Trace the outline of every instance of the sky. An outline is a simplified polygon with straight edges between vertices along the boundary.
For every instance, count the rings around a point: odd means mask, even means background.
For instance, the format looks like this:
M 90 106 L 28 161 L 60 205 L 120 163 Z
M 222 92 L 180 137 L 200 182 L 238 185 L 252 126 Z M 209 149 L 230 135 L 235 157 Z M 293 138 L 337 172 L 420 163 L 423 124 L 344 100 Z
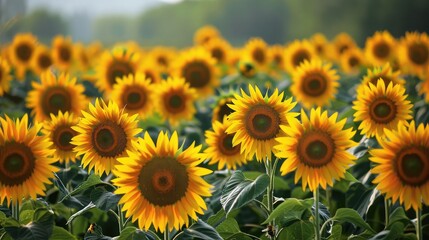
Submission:
M 28 10 L 32 10 L 40 7 L 47 8 L 54 11 L 63 13 L 67 15 L 73 15 L 79 13 L 86 12 L 95 17 L 106 14 L 121 14 L 134 15 L 142 12 L 158 5 L 170 3 L 170 4 L 179 2 L 182 0 L 31 0 L 27 2 Z

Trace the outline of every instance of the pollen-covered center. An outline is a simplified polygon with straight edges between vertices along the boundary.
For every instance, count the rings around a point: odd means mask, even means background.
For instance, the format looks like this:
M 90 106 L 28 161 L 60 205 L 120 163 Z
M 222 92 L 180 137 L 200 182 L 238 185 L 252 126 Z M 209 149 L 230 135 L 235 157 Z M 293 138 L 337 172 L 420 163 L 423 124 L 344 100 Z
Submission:
M 311 73 L 303 78 L 301 85 L 302 90 L 307 96 L 316 97 L 323 95 L 326 92 L 328 83 L 327 82 L 326 78 L 322 75 L 318 73 Z
M 139 188 L 143 197 L 152 204 L 156 206 L 161 206 L 161 207 L 174 204 L 184 197 L 188 189 L 189 179 L 186 167 L 179 162 L 173 157 L 154 157 L 142 167 L 138 178 Z
M 109 82 L 112 87 L 117 81 L 116 79 L 118 78 L 122 78 L 123 76 L 127 76 L 130 74 L 134 74 L 134 70 L 130 63 L 126 61 L 117 60 L 112 62 L 108 69 L 107 76 Z
M 348 59 L 348 63 L 351 68 L 354 68 L 360 65 L 360 61 L 359 58 L 355 57 L 357 56 L 352 56 Z
M 71 60 L 72 55 L 70 47 L 66 46 L 62 46 L 58 48 L 60 59 L 65 62 L 70 62 Z
M 427 46 L 425 44 L 421 43 L 415 43 L 408 47 L 408 56 L 414 64 L 421 65 L 423 65 L 427 63 L 429 59 L 429 50 Z
M 312 131 L 304 134 L 298 141 L 297 150 L 300 161 L 304 164 L 308 166 L 317 168 L 322 167 L 326 165 L 331 162 L 334 156 L 335 150 L 335 143 L 329 134 L 319 131 Z
M 50 116 L 51 112 L 52 113 L 56 115 L 60 111 L 64 112 L 73 110 L 72 109 L 72 101 L 71 96 L 69 92 L 66 88 L 60 86 L 56 86 L 47 89 L 42 96 L 42 100 L 41 103 L 43 111 L 46 116 Z
M 196 61 L 188 63 L 183 67 L 182 74 L 182 75 L 185 79 L 190 85 L 190 87 L 197 88 L 202 88 L 209 84 L 210 81 L 212 76 L 211 77 L 211 72 L 208 65 L 206 63 L 199 61 Z
M 426 183 L 429 179 L 429 149 L 415 146 L 401 150 L 397 155 L 397 157 L 395 160 L 395 168 L 401 181 L 406 184 L 416 186 L 420 186 Z
M 172 92 L 174 93 L 168 94 L 166 95 L 165 100 L 165 107 L 169 113 L 178 113 L 182 112 L 185 108 L 185 100 L 186 102 L 185 96 L 177 92 L 176 93 Z
M 105 157 L 113 157 L 118 156 L 122 154 L 126 148 L 127 142 L 127 136 L 125 131 L 121 125 L 109 120 L 100 123 L 93 128 L 93 131 L 91 136 L 92 144 L 95 150 L 100 156 Z
M 217 47 L 217 48 L 212 49 L 211 54 L 218 62 L 223 62 L 225 57 L 224 51 L 221 49 Z
M 265 63 L 266 59 L 265 53 L 263 49 L 259 48 L 256 48 L 252 53 L 252 57 L 257 63 L 261 64 Z
M 302 49 L 301 49 L 294 54 L 292 58 L 292 62 L 294 67 L 298 67 L 304 60 L 310 60 L 310 55 L 306 50 Z
M 384 59 L 388 57 L 390 53 L 390 48 L 388 44 L 386 42 L 382 41 L 374 45 L 373 49 L 373 53 L 376 57 L 380 59 Z
M 19 185 L 25 182 L 32 174 L 34 170 L 35 166 L 35 157 L 30 147 L 22 143 L 11 142 L 7 142 L 6 144 L 0 147 L 0 183 L 7 186 L 14 186 Z
M 256 105 L 251 107 L 246 114 L 245 119 L 245 127 L 248 134 L 252 137 L 259 140 L 268 140 L 272 139 L 276 136 L 279 131 L 280 127 L 280 115 L 275 109 L 267 105 L 262 104 Z
M 145 106 L 147 99 L 146 93 L 145 89 L 142 88 L 137 86 L 132 86 L 134 87 L 130 87 L 126 88 L 122 94 L 122 98 L 123 104 L 124 105 L 126 109 L 132 110 L 136 110 L 140 109 Z
M 39 56 L 38 60 L 38 64 L 40 68 L 45 69 L 46 69 L 52 65 L 52 61 L 51 57 L 45 54 L 43 54 Z
M 23 44 L 18 45 L 15 49 L 16 56 L 18 57 L 20 61 L 24 62 L 28 62 L 29 61 L 31 57 L 33 52 L 33 48 L 26 43 L 21 43 Z
M 219 137 L 218 146 L 221 153 L 225 155 L 230 156 L 235 155 L 240 152 L 240 145 L 233 146 L 232 141 L 234 134 L 228 134 L 224 133 Z
M 395 104 L 391 99 L 385 98 L 384 97 L 375 100 L 370 104 L 369 109 L 369 114 L 372 120 L 378 123 L 385 124 L 389 123 L 390 122 L 396 118 L 397 112 L 397 108 Z
M 70 151 L 72 150 L 74 146 L 71 142 L 72 138 L 77 135 L 77 132 L 70 127 L 72 126 L 65 125 L 61 125 L 56 128 L 53 132 L 53 142 L 56 147 L 61 150 L 66 151 Z

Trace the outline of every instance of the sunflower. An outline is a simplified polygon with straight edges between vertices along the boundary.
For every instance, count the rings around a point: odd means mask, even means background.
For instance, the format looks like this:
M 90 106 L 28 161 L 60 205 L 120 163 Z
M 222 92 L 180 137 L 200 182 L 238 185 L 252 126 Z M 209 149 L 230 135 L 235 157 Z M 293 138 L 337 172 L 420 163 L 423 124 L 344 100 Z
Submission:
M 34 55 L 32 59 L 32 63 L 31 65 L 34 72 L 38 75 L 40 75 L 51 67 L 53 63 L 53 59 L 51 53 L 47 47 L 43 45 L 38 45 L 35 50 Z
M 136 75 L 137 74 L 139 73 L 145 75 L 146 78 L 149 79 L 152 84 L 158 83 L 162 81 L 162 75 L 161 77 L 162 71 L 162 70 L 154 61 L 150 59 L 147 59 L 140 64 L 139 64 Z
M 135 74 L 137 70 L 137 67 L 139 59 L 139 55 L 136 53 L 120 47 L 116 47 L 109 51 L 104 52 L 96 69 L 98 80 L 96 84 L 100 89 L 109 92 L 113 89 L 113 85 L 117 82 L 117 79 L 130 74 Z
M 109 174 L 118 162 L 116 158 L 126 156 L 126 150 L 132 150 L 131 142 L 142 129 L 137 128 L 137 114 L 130 116 L 126 113 L 123 113 L 115 102 L 109 101 L 107 105 L 103 100 L 96 98 L 95 105 L 89 104 L 89 112 L 82 111 L 83 117 L 79 120 L 78 124 L 71 128 L 79 133 L 72 138 L 71 144 L 75 145 L 74 150 L 78 156 L 83 155 L 82 162 L 83 167 L 87 167 L 90 172 L 93 168 L 96 174 L 101 175 L 104 173 Z
M 357 96 L 357 100 L 353 102 L 353 107 L 351 107 L 357 111 L 354 114 L 354 122 L 362 121 L 360 124 L 358 129 L 362 130 L 361 134 L 365 134 L 369 137 L 375 136 L 378 137 L 384 137 L 384 129 L 396 129 L 399 123 L 407 124 L 407 120 L 412 119 L 411 110 L 412 104 L 406 99 L 408 95 L 405 94 L 405 88 L 399 84 L 394 85 L 391 81 L 387 87 L 386 86 L 383 80 L 379 79 L 376 85 L 370 83 L 358 91 Z
M 225 116 L 228 116 L 234 111 L 228 106 L 234 102 L 231 101 L 235 98 L 232 96 L 230 97 L 228 96 L 220 98 L 217 102 L 213 110 L 212 121 L 214 123 L 216 121 L 222 122 Z
M 280 132 L 280 125 L 288 125 L 287 117 L 294 117 L 299 114 L 290 112 L 297 102 L 292 102 L 292 98 L 283 101 L 284 92 L 280 93 L 276 89 L 269 98 L 267 93 L 264 97 L 257 86 L 253 87 L 249 84 L 249 89 L 250 95 L 247 95 L 241 88 L 241 96 L 238 94 L 235 95 L 235 99 L 232 100 L 233 104 L 228 105 L 234 112 L 230 114 L 228 118 L 231 124 L 227 129 L 226 133 L 231 134 L 235 134 L 232 141 L 233 147 L 241 143 L 240 152 L 244 152 L 247 157 L 252 158 L 255 154 L 257 160 L 261 161 L 266 158 L 271 160 L 272 147 L 275 142 L 275 138 L 279 136 Z
M 209 164 L 214 164 L 218 163 L 218 169 L 221 170 L 226 166 L 227 169 L 235 169 L 240 166 L 246 163 L 250 159 L 246 158 L 245 153 L 240 151 L 240 144 L 233 146 L 232 141 L 234 134 L 227 134 L 226 129 L 231 125 L 231 121 L 227 121 L 226 116 L 222 122 L 216 121 L 213 122 L 213 131 L 208 129 L 205 133 L 205 137 L 208 147 L 204 151 L 207 159 L 210 159 Z
M 401 41 L 399 45 L 398 54 L 398 59 L 400 64 L 407 73 L 415 74 L 420 76 L 424 73 L 428 71 L 429 61 L 429 38 L 427 33 L 407 32 L 405 36 Z
M 0 122 L 1 126 L 0 131 L 0 204 L 6 200 L 8 206 L 12 202 L 17 203 L 21 203 L 24 198 L 36 199 L 37 195 L 45 195 L 46 185 L 52 182 L 48 179 L 53 177 L 58 168 L 52 165 L 57 161 L 49 156 L 54 152 L 50 147 L 51 143 L 48 138 L 38 135 L 42 125 L 36 122 L 32 127 L 28 128 L 28 116 L 26 113 L 21 119 L 17 119 L 15 122 L 7 116 L 4 118 L 0 117 Z
M 52 44 L 52 54 L 55 66 L 62 71 L 66 71 L 69 70 L 73 62 L 74 58 L 74 54 L 72 41 L 70 37 L 66 37 L 59 35 L 53 39 Z
M 77 43 L 73 45 L 73 50 L 76 60 L 76 64 L 79 70 L 83 72 L 85 72 L 91 69 L 93 63 L 91 60 L 90 54 L 89 53 L 85 46 L 81 43 Z
M 203 45 L 205 49 L 209 52 L 210 52 L 211 56 L 216 59 L 218 65 L 219 64 L 224 64 L 228 63 L 229 59 L 229 54 L 231 50 L 231 45 L 225 40 L 221 38 L 216 38 L 209 41 Z
M 113 90 L 111 94 L 111 99 L 118 104 L 119 108 L 124 110 L 130 114 L 134 114 L 138 113 L 142 119 L 146 118 L 148 116 L 152 115 L 153 108 L 154 102 L 154 97 L 152 89 L 153 85 L 151 84 L 151 80 L 147 78 L 142 74 L 138 73 L 134 76 L 131 74 L 120 79 L 118 81 L 114 86 Z
M 161 115 L 164 121 L 168 120 L 173 126 L 177 126 L 181 120 L 191 120 L 193 117 L 196 111 L 194 104 L 196 97 L 196 90 L 190 87 L 188 83 L 182 78 L 168 78 L 167 80 L 162 82 L 156 86 L 155 90 L 156 108 Z
M 340 59 L 340 63 L 342 70 L 346 73 L 351 74 L 355 74 L 359 72 L 362 67 L 366 64 L 366 61 L 365 56 L 361 49 L 360 49 L 356 47 L 354 48 L 350 48 L 346 51 L 341 54 Z
M 259 38 L 251 38 L 245 45 L 243 50 L 245 55 L 253 62 L 255 63 L 258 68 L 263 69 L 267 64 L 271 62 L 271 59 L 269 59 L 268 49 L 268 45 L 267 44 L 263 39 Z
M 400 124 L 396 130 L 385 129 L 387 139 L 384 141 L 380 141 L 381 148 L 369 150 L 371 155 L 370 160 L 377 164 L 370 172 L 378 174 L 373 181 L 377 186 L 381 193 L 386 194 L 386 198 L 391 198 L 394 202 L 399 201 L 407 210 L 411 207 L 415 210 L 422 209 L 422 201 L 425 205 L 429 205 L 429 126 L 421 124 L 416 128 L 414 121 L 411 121 L 408 127 L 404 124 Z
M 358 87 L 358 91 L 364 86 L 369 84 L 370 83 L 376 85 L 378 80 L 381 78 L 384 82 L 386 86 L 392 81 L 394 85 L 399 84 L 403 85 L 405 84 L 405 80 L 400 77 L 400 71 L 393 71 L 393 70 L 389 62 L 387 62 L 381 67 L 375 67 L 372 69 L 368 68 L 367 70 L 367 74 L 363 77 L 362 82 Z
M 62 113 L 60 110 L 57 115 L 51 114 L 51 118 L 45 122 L 44 127 L 43 125 L 42 133 L 48 137 L 53 144 L 50 148 L 56 150 L 53 154 L 54 158 L 61 163 L 65 162 L 67 166 L 71 162 L 76 162 L 76 154 L 73 150 L 74 145 L 71 144 L 71 139 L 78 134 L 77 132 L 71 128 L 76 125 L 78 121 L 78 119 L 68 112 Z
M 172 76 L 183 78 L 189 83 L 191 88 L 196 88 L 199 97 L 205 97 L 210 96 L 213 92 L 214 88 L 218 86 L 220 82 L 218 78 L 218 70 L 215 66 L 217 61 L 211 56 L 209 52 L 202 48 L 194 48 L 189 50 L 182 53 L 182 54 L 173 64 Z
M 337 89 L 339 85 L 338 81 L 339 77 L 336 71 L 331 67 L 333 66 L 329 63 L 324 64 L 320 59 L 315 59 L 310 62 L 306 60 L 292 73 L 292 79 L 291 92 L 296 97 L 298 102 L 301 102 L 304 107 L 309 108 L 315 105 L 318 106 L 323 106 L 329 103 L 334 97 L 337 92 Z
M 365 45 L 365 55 L 369 63 L 375 66 L 381 66 L 388 62 L 392 60 L 396 54 L 395 52 L 396 44 L 397 46 L 396 40 L 387 30 L 382 32 L 377 32 L 371 37 L 367 38 Z
M 26 71 L 30 66 L 32 57 L 37 43 L 37 38 L 33 35 L 29 33 L 24 33 L 20 34 L 17 34 L 14 38 L 9 48 L 10 48 L 9 56 L 11 60 L 11 64 L 16 68 L 16 75 L 18 79 L 23 79 L 25 75 Z
M 315 33 L 315 34 L 311 36 L 310 41 L 314 48 L 317 55 L 321 58 L 325 58 L 327 57 L 329 45 L 328 41 L 324 34 L 320 33 Z
M 296 170 L 295 175 L 295 184 L 302 178 L 302 189 L 305 191 L 307 184 L 312 192 L 320 186 L 325 190 L 328 185 L 333 187 L 333 179 L 338 180 L 344 177 L 345 172 L 356 159 L 353 155 L 348 152 L 348 149 L 357 145 L 352 139 L 355 133 L 352 128 L 343 129 L 347 119 L 337 121 L 338 112 L 329 116 L 327 111 L 322 112 L 320 108 L 310 110 L 310 119 L 306 114 L 304 110 L 301 110 L 301 122 L 294 118 L 288 118 L 289 126 L 281 125 L 281 130 L 287 136 L 276 138 L 278 144 L 273 147 L 278 150 L 277 156 L 286 159 L 280 167 L 281 174 L 283 175 Z
M 308 40 L 298 41 L 300 40 L 295 40 L 295 41 L 287 45 L 284 53 L 284 57 L 285 67 L 286 71 L 290 73 L 294 71 L 300 64 L 306 60 L 308 60 L 309 61 L 317 56 L 313 46 Z
M 275 69 L 284 70 L 285 61 L 284 60 L 284 47 L 281 45 L 272 45 L 269 49 L 268 51 L 269 57 L 273 66 Z
M 344 32 L 342 32 L 335 36 L 331 44 L 331 49 L 329 52 L 330 57 L 332 60 L 339 61 L 341 57 L 347 50 L 357 48 L 357 45 L 353 38 L 348 34 Z
M 3 94 L 9 92 L 10 86 L 10 82 L 12 79 L 11 75 L 10 74 L 10 67 L 7 61 L 1 57 L 0 58 L 0 96 L 3 96 Z
M 190 223 L 189 217 L 197 221 L 197 214 L 203 214 L 207 207 L 202 197 L 207 197 L 211 196 L 210 190 L 211 186 L 201 177 L 212 173 L 208 169 L 196 166 L 205 160 L 201 151 L 201 145 L 197 146 L 193 143 L 186 149 L 179 148 L 177 132 L 174 132 L 170 139 L 167 133 L 160 132 L 155 144 L 147 132 L 143 137 L 133 142 L 135 152 L 128 151 L 128 157 L 118 158 L 119 163 L 113 171 L 117 178 L 111 181 L 118 187 L 115 193 L 122 195 L 119 204 L 123 204 L 123 209 L 127 218 L 131 216 L 133 222 L 138 221 L 139 228 L 147 230 L 152 226 L 160 232 L 178 230 L 184 225 L 188 227 Z
M 27 107 L 31 109 L 36 121 L 43 121 L 49 119 L 51 113 L 56 115 L 60 111 L 65 112 L 67 111 L 79 117 L 81 109 L 84 109 L 87 102 L 84 92 L 85 88 L 82 84 L 78 84 L 76 78 L 72 78 L 67 74 L 63 73 L 58 77 L 48 71 L 41 74 L 41 83 L 33 82 L 32 83 L 33 90 L 30 91 L 26 99 Z
M 158 46 L 159 47 L 152 48 L 148 55 L 148 58 L 152 60 L 161 70 L 162 71 L 164 71 L 169 68 L 172 61 L 175 57 L 176 53 L 175 49 L 171 48 Z
M 217 28 L 211 25 L 205 25 L 197 30 L 194 35 L 194 43 L 197 45 L 203 45 L 213 39 L 221 37 L 221 35 Z
M 245 59 L 241 59 L 238 63 L 238 69 L 240 74 L 246 78 L 252 78 L 256 75 L 258 70 L 257 69 L 255 65 L 251 60 L 244 58 Z

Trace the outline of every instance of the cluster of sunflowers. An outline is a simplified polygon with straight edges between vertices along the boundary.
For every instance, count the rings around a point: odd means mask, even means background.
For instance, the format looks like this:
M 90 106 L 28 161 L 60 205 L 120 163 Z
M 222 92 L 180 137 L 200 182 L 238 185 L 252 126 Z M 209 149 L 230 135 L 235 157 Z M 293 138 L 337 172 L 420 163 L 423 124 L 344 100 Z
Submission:
M 117 216 L 120 239 L 183 239 L 195 238 L 224 239 L 252 239 L 321 238 L 338 239 L 353 235 L 361 239 L 371 238 L 384 239 L 392 234 L 409 239 L 423 239 L 424 220 L 429 202 L 429 110 L 429 40 L 428 34 L 414 32 L 397 39 L 387 32 L 377 32 L 367 39 L 364 48 L 360 48 L 348 34 L 342 33 L 330 41 L 322 34 L 280 45 L 269 45 L 261 38 L 252 38 L 241 48 L 233 47 L 214 26 L 205 26 L 194 33 L 195 46 L 181 50 L 165 47 L 143 48 L 134 42 L 119 43 L 106 50 L 98 42 L 85 46 L 61 35 L 53 39 L 51 48 L 43 45 L 31 34 L 18 34 L 9 45 L 2 46 L 0 60 L 0 194 L 0 237 L 26 239 L 36 224 L 48 224 L 35 214 L 40 208 L 47 210 L 44 214 L 52 217 L 51 225 L 59 224 L 54 219 L 67 218 L 68 234 L 60 227 L 37 233 L 44 239 L 76 238 L 81 233 L 88 239 L 105 239 L 100 227 L 94 224 L 84 233 L 73 228 L 73 220 L 96 208 Z M 362 219 L 369 218 L 369 210 L 377 197 L 384 199 L 385 223 L 379 232 Z M 238 213 L 250 205 L 263 217 L 251 223 L 241 220 Z M 332 197 L 334 189 L 348 198 L 359 197 L 358 205 L 336 202 Z M 347 230 L 346 221 L 358 226 Z M 254 225 L 243 230 L 242 222 Z M 35 215 L 25 218 L 25 210 Z M 411 226 L 415 233 L 405 231 Z M 417 218 L 412 224 L 411 215 Z

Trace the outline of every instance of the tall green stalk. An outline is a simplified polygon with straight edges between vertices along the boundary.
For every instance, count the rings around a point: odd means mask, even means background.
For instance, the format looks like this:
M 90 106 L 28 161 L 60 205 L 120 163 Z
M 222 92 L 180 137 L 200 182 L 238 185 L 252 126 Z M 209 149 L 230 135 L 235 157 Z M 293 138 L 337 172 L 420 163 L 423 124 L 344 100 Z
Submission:
M 386 229 L 388 225 L 390 220 L 389 210 L 390 208 L 390 203 L 389 199 L 385 198 L 384 200 L 385 210 L 385 227 Z
M 318 185 L 313 193 L 314 194 L 315 208 L 315 212 L 314 216 L 315 222 L 314 220 L 315 230 L 315 238 L 316 240 L 320 240 L 321 239 L 320 230 L 319 213 L 319 197 L 320 199 L 319 192 L 319 187 Z
M 274 181 L 278 159 L 277 157 L 273 162 L 267 158 L 266 161 L 264 162 L 265 164 L 266 172 L 269 177 L 269 184 L 267 190 L 267 206 L 269 216 L 273 211 L 274 209 Z M 275 227 L 275 222 L 273 219 L 269 224 L 269 228 L 271 228 L 273 232 L 273 233 L 268 232 L 270 237 L 272 238 L 270 239 L 276 239 L 276 235 L 275 231 L 274 231 Z
M 416 227 L 416 231 L 417 239 L 419 240 L 423 240 L 423 236 L 422 221 L 422 214 L 421 209 L 417 209 L 419 210 L 416 210 L 417 220 Z
M 12 207 L 11 205 L 12 210 L 11 208 L 12 212 L 12 217 L 16 219 L 18 222 L 19 220 L 19 203 L 16 201 L 12 201 Z

